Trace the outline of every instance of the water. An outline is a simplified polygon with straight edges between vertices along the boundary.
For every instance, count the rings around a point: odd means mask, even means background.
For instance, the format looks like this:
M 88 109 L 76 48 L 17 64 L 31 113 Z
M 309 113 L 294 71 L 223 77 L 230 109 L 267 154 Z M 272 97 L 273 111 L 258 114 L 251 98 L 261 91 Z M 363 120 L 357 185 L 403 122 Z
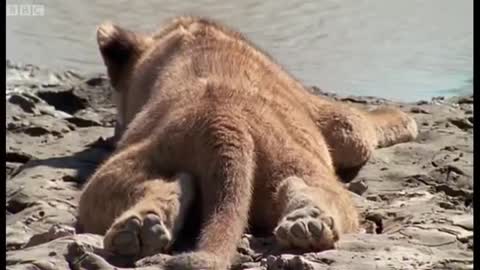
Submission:
M 96 72 L 104 70 L 95 42 L 95 26 L 107 19 L 127 28 L 144 31 L 154 30 L 165 19 L 181 14 L 203 15 L 218 19 L 243 32 L 254 42 L 269 52 L 295 76 L 308 85 L 316 85 L 323 89 L 341 94 L 382 96 L 396 100 L 411 101 L 442 95 L 446 96 L 472 93 L 473 63 L 473 0 L 344 0 L 340 1 L 322 0 L 261 1 L 257 0 L 231 1 L 205 0 L 201 1 L 157 0 L 128 1 L 90 0 L 75 1 L 55 0 L 32 1 L 7 0 L 7 4 L 44 4 L 45 15 L 40 17 L 12 16 L 7 17 L 7 59 L 58 69 L 72 69 L 84 72 Z

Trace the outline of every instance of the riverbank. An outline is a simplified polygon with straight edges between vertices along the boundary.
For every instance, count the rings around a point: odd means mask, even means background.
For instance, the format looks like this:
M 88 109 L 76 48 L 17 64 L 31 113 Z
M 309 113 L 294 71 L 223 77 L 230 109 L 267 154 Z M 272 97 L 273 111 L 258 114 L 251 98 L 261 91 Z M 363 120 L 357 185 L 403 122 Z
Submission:
M 246 234 L 238 248 L 237 262 L 233 269 L 465 269 L 473 269 L 473 96 L 446 98 L 439 97 L 431 100 L 412 103 L 397 103 L 373 97 L 347 97 L 334 95 L 313 87 L 313 92 L 366 108 L 387 104 L 397 106 L 413 115 L 418 123 L 420 135 L 416 141 L 378 150 L 356 178 L 347 184 L 361 210 L 365 233 L 345 236 L 335 250 L 297 255 L 278 250 L 271 238 L 256 238 Z M 102 236 L 74 233 L 75 213 L 81 186 L 99 163 L 108 156 L 110 149 L 108 139 L 113 133 L 115 107 L 109 101 L 111 89 L 105 76 L 101 74 L 84 75 L 69 71 L 56 73 L 33 66 L 18 66 L 7 62 L 6 144 L 7 269 L 75 269 L 73 264 L 83 265 L 84 269 L 92 269 L 90 263 L 103 263 L 84 256 L 89 251 L 102 254 Z M 136 262 L 136 266 L 148 266 L 165 256 L 156 256 Z M 104 263 L 103 269 L 114 269 Z M 106 257 L 113 262 L 119 259 Z

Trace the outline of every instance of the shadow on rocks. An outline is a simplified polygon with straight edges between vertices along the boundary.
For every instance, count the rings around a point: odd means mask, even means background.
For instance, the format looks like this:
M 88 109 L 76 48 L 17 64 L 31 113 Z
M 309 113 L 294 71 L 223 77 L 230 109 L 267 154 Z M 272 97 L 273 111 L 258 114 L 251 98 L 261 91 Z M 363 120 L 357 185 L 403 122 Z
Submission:
M 98 140 L 87 146 L 87 148 L 79 152 L 77 152 L 67 156 L 31 160 L 22 166 L 22 167 L 19 171 L 39 166 L 47 166 L 52 168 L 71 169 L 77 170 L 75 176 L 65 175 L 62 180 L 66 182 L 73 182 L 81 186 L 95 170 L 99 164 L 111 155 L 114 149 L 115 143 L 113 137 L 107 139 L 99 138 Z

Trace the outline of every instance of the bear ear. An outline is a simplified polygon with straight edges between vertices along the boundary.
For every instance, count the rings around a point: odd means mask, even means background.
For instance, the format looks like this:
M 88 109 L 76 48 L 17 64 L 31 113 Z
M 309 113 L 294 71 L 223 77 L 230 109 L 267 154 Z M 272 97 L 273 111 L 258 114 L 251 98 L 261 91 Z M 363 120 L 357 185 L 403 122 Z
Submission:
M 142 42 L 143 38 L 140 36 L 130 31 L 124 29 L 109 22 L 105 22 L 97 28 L 97 42 L 101 53 L 107 67 L 111 65 L 118 65 L 125 64 L 133 56 L 139 53 L 143 46 Z

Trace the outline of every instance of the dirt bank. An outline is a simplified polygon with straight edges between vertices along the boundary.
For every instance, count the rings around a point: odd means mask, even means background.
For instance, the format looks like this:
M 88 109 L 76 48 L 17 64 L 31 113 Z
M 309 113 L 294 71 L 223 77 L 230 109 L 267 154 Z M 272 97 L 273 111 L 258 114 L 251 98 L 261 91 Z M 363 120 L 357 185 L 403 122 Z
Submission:
M 339 243 L 337 249 L 319 253 L 295 254 L 278 250 L 271 238 L 256 238 L 246 234 L 239 246 L 237 262 L 232 269 L 473 269 L 473 97 L 437 98 L 410 104 L 402 104 L 371 97 L 338 97 L 313 87 L 311 91 L 370 109 L 382 104 L 395 105 L 412 114 L 418 122 L 420 134 L 416 141 L 377 150 L 370 161 L 348 185 L 363 214 L 364 225 L 368 233 L 345 236 Z M 119 258 L 111 258 L 102 252 L 102 236 L 74 233 L 75 213 L 81 186 L 99 162 L 108 156 L 110 149 L 108 139 L 113 133 L 114 108 L 109 101 L 111 89 L 105 76 L 99 74 L 81 75 L 70 71 L 55 73 L 32 66 L 17 66 L 7 61 L 7 94 L 6 113 L 7 151 L 6 172 L 7 269 L 114 269 L 109 264 L 88 254 L 92 252 L 106 256 L 110 262 L 116 262 Z M 166 256 L 155 256 L 136 262 L 140 269 L 150 269 L 149 265 Z

